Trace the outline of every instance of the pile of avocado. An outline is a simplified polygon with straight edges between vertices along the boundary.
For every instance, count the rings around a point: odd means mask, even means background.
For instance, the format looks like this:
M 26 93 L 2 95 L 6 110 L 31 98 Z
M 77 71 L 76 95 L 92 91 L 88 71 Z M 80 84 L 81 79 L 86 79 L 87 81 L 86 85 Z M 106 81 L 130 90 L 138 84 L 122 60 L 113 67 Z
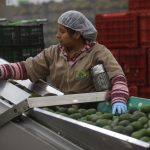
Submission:
M 139 111 L 137 108 L 133 107 L 128 110 L 128 112 L 120 115 L 112 115 L 111 113 L 105 112 L 106 113 L 99 112 L 94 108 L 86 108 L 78 107 L 77 105 L 73 105 L 69 107 L 59 106 L 51 108 L 52 107 L 47 107 L 46 110 L 65 116 L 71 118 L 84 122 L 103 128 L 117 132 L 146 142 L 150 142 L 150 106 L 142 106 Z

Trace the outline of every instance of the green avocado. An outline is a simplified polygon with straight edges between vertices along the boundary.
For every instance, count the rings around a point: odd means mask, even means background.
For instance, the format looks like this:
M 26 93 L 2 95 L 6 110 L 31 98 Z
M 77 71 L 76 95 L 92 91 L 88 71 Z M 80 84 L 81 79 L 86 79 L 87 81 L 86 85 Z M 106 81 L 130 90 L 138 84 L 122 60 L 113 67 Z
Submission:
M 112 113 L 105 113 L 101 115 L 101 118 L 104 119 L 112 119 L 113 117 Z
M 142 138 L 145 134 L 146 130 L 147 129 L 141 129 L 141 130 L 133 132 L 131 135 L 131 137 L 138 139 Z
M 125 127 L 120 125 L 115 126 L 113 127 L 113 131 L 120 133 L 124 133 L 124 131 Z
M 82 114 L 83 117 L 84 115 L 85 117 L 86 113 L 87 110 L 83 108 L 79 108 L 81 109 L 78 109 L 78 112 Z
M 125 120 L 129 120 L 131 116 L 131 114 L 127 113 L 123 113 L 125 114 L 121 114 L 119 117 L 119 121 Z
M 130 136 L 134 130 L 133 127 L 134 126 L 129 125 L 124 128 L 124 133 L 125 135 L 129 135 Z
M 130 121 L 128 120 L 123 120 L 119 122 L 118 125 L 126 126 L 130 124 Z
M 74 119 L 78 119 L 82 117 L 81 113 L 73 113 L 75 114 L 71 114 L 70 117 Z
M 96 113 L 96 109 L 94 108 L 89 108 L 91 109 L 87 109 L 86 114 L 86 115 L 90 115 Z
M 147 123 L 148 122 L 148 118 L 145 116 L 141 117 L 137 120 L 143 124 Z
M 67 114 L 69 114 L 70 115 L 78 112 L 78 109 L 71 107 L 67 109 Z
M 97 126 L 102 127 L 110 124 L 110 121 L 106 119 L 98 119 L 95 124 Z
M 141 117 L 146 116 L 146 114 L 142 112 L 138 111 L 136 111 L 131 115 L 130 120 L 132 121 L 136 121 Z
M 143 124 L 142 123 L 138 121 L 135 121 L 131 123 L 132 127 L 133 127 L 134 131 L 141 129 L 143 126 Z
M 150 113 L 150 105 L 145 105 L 147 106 L 141 106 L 141 111 L 145 113 Z
M 146 136 L 144 136 L 139 139 L 145 142 L 150 142 L 150 137 Z

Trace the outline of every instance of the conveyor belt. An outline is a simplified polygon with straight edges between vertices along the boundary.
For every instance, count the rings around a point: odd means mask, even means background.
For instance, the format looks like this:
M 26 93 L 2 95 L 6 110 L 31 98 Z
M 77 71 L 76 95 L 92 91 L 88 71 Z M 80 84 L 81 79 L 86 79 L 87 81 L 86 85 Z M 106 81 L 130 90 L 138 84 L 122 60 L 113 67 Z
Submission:
M 4 126 L 0 128 L 0 149 L 3 150 L 83 150 L 83 149 L 66 139 L 60 136 L 60 135 L 53 131 L 40 124 L 29 118 L 25 116 L 24 116 L 22 122 L 16 123 L 11 121 Z M 0 113 L 5 110 L 9 108 L 3 104 L 0 103 Z
M 110 150 L 115 150 L 119 148 L 121 148 L 121 150 L 150 150 L 150 143 L 144 142 L 125 135 L 121 134 L 105 129 L 101 128 L 82 122 L 66 117 L 50 112 L 37 108 L 36 108 L 30 112 L 30 116 L 37 121 L 56 132 L 59 132 L 62 136 L 83 148 L 87 150 L 101 150 L 99 149 L 105 150 L 112 149 Z
M 14 105 L 10 105 L 6 102 L 2 102 L 1 103 L 2 99 L 0 99 L 0 113 L 5 115 L 1 117 L 0 124 L 5 119 L 6 124 L 0 128 L 0 149 L 5 150 L 101 150 L 99 149 L 106 150 L 110 149 L 115 150 L 119 148 L 122 150 L 150 150 L 150 143 L 145 142 L 109 130 L 101 128 L 82 122 L 72 119 L 53 113 L 37 108 L 31 109 L 27 116 L 24 113 L 23 117 L 23 121 L 18 123 L 9 121 L 11 116 L 13 117 L 24 112 L 22 105 L 19 108 L 21 109 L 15 109 Z M 59 101 L 63 104 L 65 104 L 67 99 L 70 103 L 70 96 L 64 96 L 65 99 L 62 100 L 60 96 L 56 98 L 47 96 L 47 97 L 36 98 L 32 98 L 26 99 L 34 104 L 38 102 L 39 106 L 33 106 L 37 107 L 50 105 L 51 106 L 60 104 Z M 8 111 L 7 115 L 3 113 L 7 110 L 14 107 L 13 111 Z M 78 103 L 78 99 L 74 98 L 71 103 Z M 106 93 L 102 93 L 101 100 L 105 100 L 104 99 Z M 95 97 L 95 101 L 99 101 L 99 95 Z M 19 112 L 21 113 L 16 114 L 15 110 L 23 110 Z M 84 97 L 82 97 L 82 103 L 86 101 Z M 17 101 L 13 101 L 16 106 L 18 105 Z M 3 93 L 1 90 L 1 96 L 3 96 Z M 5 92 L 4 96 L 8 96 Z M 49 100 L 53 98 L 53 102 Z M 7 120 L 6 116 L 10 117 Z M 44 100 L 44 105 L 42 104 Z M 29 109 L 25 109 L 26 111 Z

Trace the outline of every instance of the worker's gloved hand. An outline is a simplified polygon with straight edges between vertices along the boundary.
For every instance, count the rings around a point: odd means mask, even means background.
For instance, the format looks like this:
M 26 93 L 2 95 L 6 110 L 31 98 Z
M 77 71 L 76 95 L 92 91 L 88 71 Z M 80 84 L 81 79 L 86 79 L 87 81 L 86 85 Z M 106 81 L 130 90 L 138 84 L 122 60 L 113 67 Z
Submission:
M 117 102 L 113 104 L 112 107 L 112 114 L 117 114 L 126 113 L 127 111 L 127 107 L 125 103 L 119 102 Z

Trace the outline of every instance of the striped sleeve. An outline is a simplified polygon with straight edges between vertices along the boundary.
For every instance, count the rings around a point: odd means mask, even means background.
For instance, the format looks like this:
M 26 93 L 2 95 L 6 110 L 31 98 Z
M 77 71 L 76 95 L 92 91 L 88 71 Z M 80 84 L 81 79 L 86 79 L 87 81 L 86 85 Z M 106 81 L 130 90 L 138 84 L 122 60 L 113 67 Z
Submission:
M 128 89 L 126 77 L 123 75 L 119 75 L 115 76 L 112 80 L 112 85 L 111 98 L 111 102 L 112 104 L 116 102 L 120 102 L 127 103 L 127 101 L 129 97 L 129 91 Z
M 0 65 L 0 79 L 4 79 L 2 80 L 8 79 L 23 80 L 28 78 L 27 73 L 25 66 L 23 62 L 18 62 L 14 63 L 4 64 Z

